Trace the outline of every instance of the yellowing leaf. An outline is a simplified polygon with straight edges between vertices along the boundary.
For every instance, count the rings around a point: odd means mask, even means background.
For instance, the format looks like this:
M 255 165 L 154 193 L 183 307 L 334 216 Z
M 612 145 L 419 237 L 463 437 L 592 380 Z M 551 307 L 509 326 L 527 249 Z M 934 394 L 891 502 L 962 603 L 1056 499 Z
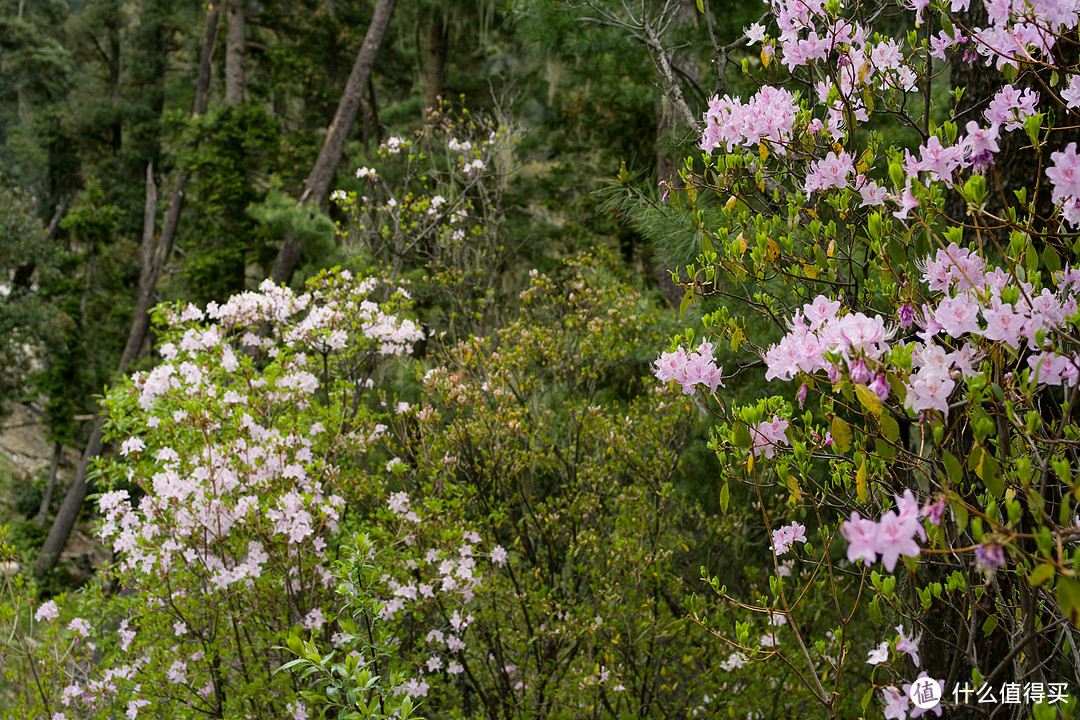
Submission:
M 801 487 L 794 475 L 788 475 L 787 484 L 789 492 L 789 502 L 795 503 L 800 499 L 802 494 Z
M 864 459 L 857 472 L 856 479 L 856 489 L 857 495 L 860 501 L 865 503 L 868 499 L 867 475 L 866 466 L 866 460 Z
M 761 161 L 764 162 L 769 156 L 769 152 L 768 148 L 764 142 L 760 142 L 759 145 L 759 156 Z
M 769 260 L 775 261 L 780 256 L 780 249 L 778 244 L 773 238 L 767 238 L 767 251 Z
M 880 418 L 882 432 L 886 440 L 890 442 L 896 442 L 899 437 L 899 426 L 897 421 L 887 414 L 883 414 Z
M 771 53 L 768 52 L 766 48 L 763 48 L 760 54 L 761 59 L 763 64 L 765 68 L 768 68 L 771 62 L 772 57 Z
M 850 427 L 847 422 L 838 416 L 834 416 L 831 423 L 831 433 L 834 441 L 838 449 L 842 452 L 848 452 L 851 448 L 852 437 Z
M 739 249 L 740 255 L 745 253 L 748 246 L 748 242 L 744 234 L 740 233 L 737 238 Z
M 863 384 L 855 384 L 855 392 L 858 399 L 865 409 L 874 415 L 880 416 L 883 408 L 882 404 L 876 393 Z
M 863 63 L 859 69 L 858 76 L 858 82 L 862 83 L 870 73 L 873 69 L 873 64 L 868 60 Z
M 733 352 L 737 352 L 738 349 L 745 337 L 745 334 L 740 327 L 735 327 L 731 332 L 731 348 Z
M 817 278 L 817 271 L 814 265 L 808 263 L 804 263 L 803 266 L 804 276 L 812 280 Z
M 835 250 L 836 245 L 835 240 L 831 240 L 827 248 L 827 255 L 830 259 L 834 256 Z

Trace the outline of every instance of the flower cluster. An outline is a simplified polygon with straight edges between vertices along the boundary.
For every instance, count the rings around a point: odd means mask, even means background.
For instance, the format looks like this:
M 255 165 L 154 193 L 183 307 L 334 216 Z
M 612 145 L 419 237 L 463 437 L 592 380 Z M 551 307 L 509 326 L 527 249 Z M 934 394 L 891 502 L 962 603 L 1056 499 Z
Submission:
M 860 313 L 840 314 L 840 303 L 820 296 L 793 316 L 790 332 L 765 352 L 766 378 L 792 379 L 800 373 L 810 374 L 824 370 L 831 382 L 838 383 L 845 375 L 852 383 L 866 385 L 883 403 L 892 395 L 887 373 L 904 371 L 890 363 L 890 350 L 902 347 L 913 363 L 905 381 L 904 406 L 915 414 L 934 410 L 948 417 L 950 400 L 959 379 L 976 376 L 980 342 L 1002 343 L 1013 349 L 1024 347 L 1033 352 L 1025 359 L 1038 383 L 1075 385 L 1080 379 L 1080 357 L 1055 351 L 1048 336 L 1078 309 L 1072 272 L 1061 276 L 1057 292 L 1016 280 L 1000 267 L 988 272 L 983 258 L 953 243 L 922 262 L 923 278 L 931 292 L 942 293 L 936 305 L 924 305 L 918 341 L 892 345 L 895 328 L 887 328 L 881 316 L 870 318 Z
M 775 555 L 779 556 L 787 553 L 795 542 L 805 543 L 807 540 L 805 533 L 805 526 L 793 521 L 790 525 L 777 529 L 772 532 L 773 547 Z
M 853 562 L 862 558 L 868 567 L 879 558 L 888 572 L 893 570 L 900 556 L 917 557 L 920 553 L 920 545 L 915 541 L 916 536 L 926 539 L 926 533 L 921 523 L 918 503 L 911 491 L 906 488 L 902 496 L 894 496 L 898 511 L 891 510 L 884 514 L 877 522 L 862 518 L 855 510 L 851 514 L 851 519 L 841 524 L 840 532 L 848 543 L 847 558 Z
M 672 381 L 678 382 L 687 396 L 694 393 L 696 386 L 700 385 L 711 393 L 715 393 L 718 387 L 723 387 L 722 376 L 723 369 L 715 364 L 713 357 L 713 346 L 704 340 L 696 351 L 689 353 L 680 346 L 676 351 L 663 353 L 654 363 L 654 374 L 662 382 L 666 383 Z
M 761 422 L 751 429 L 753 456 L 763 455 L 767 458 L 772 458 L 778 446 L 788 444 L 786 433 L 790 422 L 785 418 L 774 415 L 770 420 Z

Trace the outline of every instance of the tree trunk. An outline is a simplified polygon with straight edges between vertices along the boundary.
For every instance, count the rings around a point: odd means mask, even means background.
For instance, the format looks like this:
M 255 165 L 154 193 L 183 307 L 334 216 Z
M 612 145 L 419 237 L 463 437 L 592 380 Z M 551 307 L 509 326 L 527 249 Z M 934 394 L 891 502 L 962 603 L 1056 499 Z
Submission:
M 238 105 L 244 101 L 245 87 L 245 79 L 244 62 L 246 41 L 244 0 L 228 0 L 228 21 L 226 39 L 225 85 L 225 102 L 230 105 Z
M 367 86 L 382 43 L 385 37 L 396 0 L 378 0 L 372 19 L 347 82 L 333 121 L 329 127 L 322 148 L 313 168 L 306 181 L 304 190 L 298 202 L 298 206 L 309 204 L 324 205 L 347 139 L 355 122 L 362 95 Z M 271 269 L 270 278 L 277 283 L 288 283 L 302 256 L 304 245 L 303 239 L 290 232 L 284 240 Z
M 441 13 L 436 12 L 430 31 L 429 51 L 426 78 L 425 115 L 424 122 L 426 129 L 430 128 L 433 114 L 438 112 L 446 76 L 446 63 L 448 51 L 448 30 L 446 21 Z
M 115 108 L 120 102 L 121 50 L 119 27 L 112 27 L 109 31 L 109 46 L 110 52 L 109 63 L 110 78 L 109 82 L 110 90 L 110 96 Z M 111 143 L 114 156 L 118 155 L 121 149 L 123 136 L 122 129 L 122 121 L 118 112 L 110 127 Z
M 59 463 L 62 453 L 62 444 L 59 442 L 55 442 L 46 487 L 40 505 L 38 514 L 35 521 L 39 527 L 44 528 L 46 522 L 57 475 L 58 471 Z
M 183 202 L 183 190 L 186 180 L 183 173 L 179 171 L 155 253 L 150 253 L 154 238 L 157 198 L 157 190 L 153 178 L 152 165 L 148 165 L 143 237 L 138 295 L 129 337 L 118 364 L 117 374 L 122 375 L 141 348 L 147 335 L 150 321 L 149 312 L 152 306 L 157 283 L 171 252 Z M 40 578 L 51 572 L 56 565 L 74 526 L 88 491 L 86 474 L 92 460 L 101 453 L 105 416 L 100 411 L 95 418 L 93 428 L 77 469 L 75 478 L 54 520 L 34 567 L 34 575 Z M 211 63 L 217 36 L 220 2 L 212 2 L 208 7 L 193 112 L 196 117 L 206 112 L 211 74 Z

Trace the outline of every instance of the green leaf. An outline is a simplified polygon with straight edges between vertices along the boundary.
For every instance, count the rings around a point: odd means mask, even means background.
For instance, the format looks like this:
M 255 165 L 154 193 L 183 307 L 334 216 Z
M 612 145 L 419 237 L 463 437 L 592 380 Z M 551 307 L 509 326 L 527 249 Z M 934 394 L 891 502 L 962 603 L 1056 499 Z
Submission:
M 728 482 L 725 481 L 720 493 L 719 502 L 722 513 L 727 514 L 727 512 L 729 501 L 729 487 Z
M 1040 586 L 1048 582 L 1052 581 L 1056 573 L 1056 569 L 1053 564 L 1044 563 L 1037 566 L 1030 574 L 1028 578 L 1029 582 L 1032 586 Z
M 966 529 L 968 522 L 968 511 L 966 506 L 959 498 L 955 498 L 950 505 L 954 513 L 959 531 Z
M 703 0 L 697 0 L 696 4 L 697 6 L 698 11 L 703 14 L 705 13 L 704 5 Z
M 984 451 L 981 455 L 975 470 L 977 475 L 996 498 L 1000 499 L 1004 491 L 1004 480 L 1001 474 L 1000 467 L 995 458 L 991 455 Z
M 1080 583 L 1075 578 L 1062 576 L 1058 582 L 1057 587 L 1057 597 L 1059 605 L 1066 616 L 1076 625 L 1080 628 Z
M 687 290 L 680 304 L 679 312 L 682 316 L 691 303 L 694 297 L 694 289 L 692 284 Z
M 747 424 L 743 422 L 736 422 L 733 441 L 736 447 L 743 449 L 748 448 L 752 445 L 753 441 Z
M 1029 116 L 1024 123 L 1025 130 L 1034 147 L 1038 147 L 1039 143 L 1038 138 L 1045 115 L 1044 113 L 1037 113 Z
M 1051 272 L 1059 272 L 1061 268 L 1060 258 L 1055 249 L 1051 246 L 1047 245 L 1043 252 L 1043 261 L 1047 268 Z
M 862 709 L 864 713 L 872 700 L 875 688 L 872 686 L 870 686 L 865 693 L 862 698 L 860 704 Z
M 942 458 L 950 483 L 955 484 L 959 483 L 962 478 L 962 467 L 958 459 L 951 453 L 947 451 L 943 451 Z

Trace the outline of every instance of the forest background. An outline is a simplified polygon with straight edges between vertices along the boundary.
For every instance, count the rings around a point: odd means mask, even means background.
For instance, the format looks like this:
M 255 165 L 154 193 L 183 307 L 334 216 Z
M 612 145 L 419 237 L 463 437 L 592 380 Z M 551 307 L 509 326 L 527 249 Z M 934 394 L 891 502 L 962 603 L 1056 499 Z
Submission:
M 1019 277 L 1068 285 L 1073 235 L 1043 228 L 1063 199 L 1040 182 L 1044 151 L 1064 146 L 1050 89 L 1075 76 L 1068 52 L 1025 82 L 1044 85 L 1043 105 L 1000 111 L 1014 141 L 1001 141 L 990 199 L 977 169 L 945 194 L 902 149 L 928 157 L 1017 74 L 977 68 L 954 30 L 987 22 L 979 3 L 935 3 L 932 38 L 920 3 L 812 3 L 815 20 L 849 28 L 848 12 L 873 25 L 879 52 L 895 37 L 908 48 L 895 79 L 866 60 L 843 85 L 848 55 L 807 59 L 781 34 L 787 73 L 779 70 L 766 7 L 706 1 L 228 3 L 0 2 L 0 392 L 6 412 L 28 409 L 53 451 L 34 473 L 5 462 L 2 479 L 4 668 L 0 707 L 13 717 L 402 717 L 553 717 L 832 716 L 907 717 L 906 689 L 921 671 L 951 688 L 1011 677 L 1044 683 L 1076 677 L 1074 625 L 1080 614 L 1068 496 L 1075 390 L 1037 388 L 1038 364 L 1015 386 L 1021 357 L 984 338 L 985 384 L 969 381 L 970 401 L 916 408 L 911 344 L 884 353 L 885 342 L 912 323 L 935 248 L 943 268 L 968 256 L 945 246 L 980 230 L 964 214 L 1001 223 L 983 255 Z M 837 314 L 818 289 L 842 299 L 845 321 L 891 318 L 888 335 L 836 357 L 829 372 L 777 391 L 775 343 L 804 316 Z M 700 118 L 772 81 L 802 88 L 804 146 L 775 128 L 714 159 Z M 911 525 L 923 500 L 932 561 L 917 566 L 918 544 L 857 554 L 858 511 Z M 1006 711 L 1071 717 L 1076 705 L 1028 695 Z M 63 550 L 78 527 L 104 541 L 83 557 Z M 698 375 L 663 384 L 664 360 L 700 363 Z M 1050 447 L 1037 493 L 1026 445 Z M 955 717 L 990 717 L 996 710 L 951 698 Z M 847 53 L 868 39 L 850 36 L 833 51 Z M 810 121 L 814 96 L 832 115 Z M 810 385 L 820 406 L 801 415 Z M 792 121 L 776 104 L 760 117 Z M 1009 427 L 1023 401 L 1035 408 Z M 889 576 L 867 570 L 881 556 Z M 783 31 L 786 3 L 772 9 Z

